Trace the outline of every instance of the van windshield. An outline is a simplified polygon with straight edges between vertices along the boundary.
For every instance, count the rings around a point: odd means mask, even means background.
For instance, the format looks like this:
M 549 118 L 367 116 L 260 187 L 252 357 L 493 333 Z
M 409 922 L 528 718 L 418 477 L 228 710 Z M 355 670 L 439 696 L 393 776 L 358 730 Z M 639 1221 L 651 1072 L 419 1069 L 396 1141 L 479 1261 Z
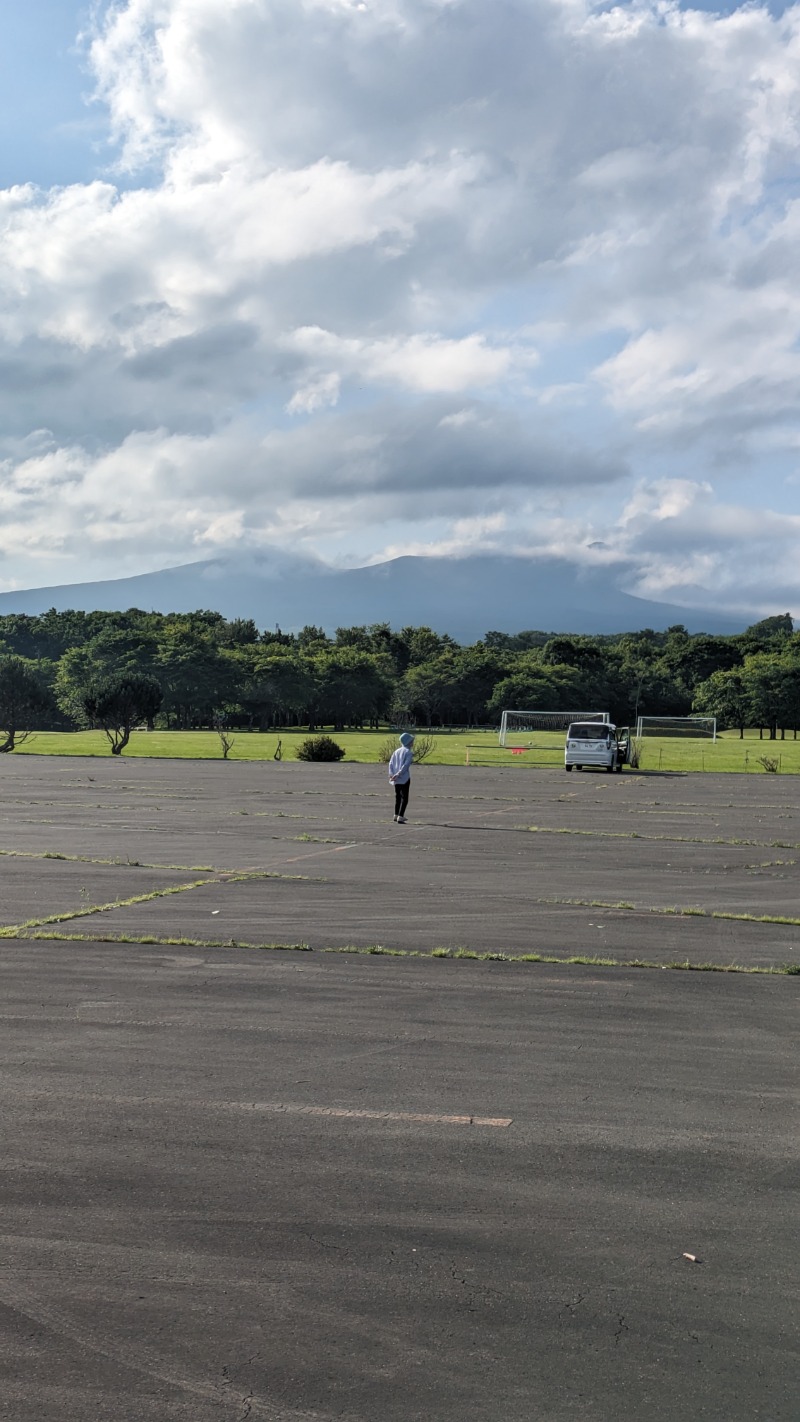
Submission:
M 610 724 L 597 722 L 595 723 L 574 723 L 568 727 L 568 739 L 593 740 L 606 740 L 613 734 Z

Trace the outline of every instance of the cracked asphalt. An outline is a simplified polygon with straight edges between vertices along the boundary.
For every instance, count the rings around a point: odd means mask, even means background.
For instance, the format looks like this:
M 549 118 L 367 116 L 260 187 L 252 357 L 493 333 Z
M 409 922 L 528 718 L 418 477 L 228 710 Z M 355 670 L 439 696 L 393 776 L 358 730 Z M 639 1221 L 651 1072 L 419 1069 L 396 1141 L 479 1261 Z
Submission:
M 780 968 L 800 961 L 798 874 L 800 825 L 794 779 L 765 776 L 565 776 L 556 772 L 421 766 L 415 769 L 409 825 L 395 826 L 382 767 L 252 763 L 63 760 L 29 757 L 5 758 L 0 809 L 1 928 L 71 915 L 69 932 L 114 937 L 158 936 L 257 943 L 306 941 L 313 948 L 372 945 L 429 952 L 436 948 L 568 956 L 586 954 L 620 959 Z
M 0 1417 L 55 1422 L 277 1419 L 520 1422 L 796 1419 L 798 1415 L 797 982 L 796 977 L 356 956 L 319 951 L 348 944 L 580 953 L 767 966 L 794 961 L 800 927 L 708 917 L 717 911 L 800 918 L 794 890 L 800 835 L 790 781 L 771 777 L 605 777 L 418 767 L 409 826 L 393 826 L 381 769 L 4 758 L 0 816 L 0 1054 L 4 1154 L 0 1160 Z M 210 940 L 309 943 L 312 953 L 211 946 Z M 146 938 L 191 937 L 185 946 L 119 940 Z

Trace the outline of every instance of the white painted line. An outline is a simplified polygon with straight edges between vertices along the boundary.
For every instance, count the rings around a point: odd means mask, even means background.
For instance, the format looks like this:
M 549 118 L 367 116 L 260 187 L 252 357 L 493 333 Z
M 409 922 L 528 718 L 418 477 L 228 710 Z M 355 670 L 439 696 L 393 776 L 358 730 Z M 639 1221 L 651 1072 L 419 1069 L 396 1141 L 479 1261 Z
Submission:
M 362 1108 L 336 1108 L 322 1106 L 256 1102 L 252 1103 L 216 1103 L 229 1109 L 246 1110 L 275 1114 L 289 1114 L 336 1118 L 408 1122 L 428 1124 L 445 1124 L 502 1128 L 510 1126 L 513 1118 L 495 1118 L 465 1115 L 387 1111 Z
M 281 1102 L 216 1100 L 145 1096 L 112 1095 L 80 1092 L 80 1102 L 89 1101 L 127 1107 L 169 1107 L 251 1113 L 307 1116 L 325 1118 L 417 1123 L 421 1124 L 508 1128 L 513 1122 L 513 1118 L 479 1116 L 464 1114 L 423 1113 L 360 1108 L 349 1108 Z M 4 1092 L 10 1101 L 24 1099 L 41 1104 L 53 1100 L 74 1097 L 71 1092 L 55 1090 L 47 1092 L 18 1090 L 11 1089 Z

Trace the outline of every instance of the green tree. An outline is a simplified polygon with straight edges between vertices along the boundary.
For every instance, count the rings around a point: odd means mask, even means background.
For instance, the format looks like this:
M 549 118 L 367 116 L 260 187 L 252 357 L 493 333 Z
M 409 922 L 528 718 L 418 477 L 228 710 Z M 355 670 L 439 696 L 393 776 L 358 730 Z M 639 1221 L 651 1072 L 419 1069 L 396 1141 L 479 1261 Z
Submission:
M 259 630 L 253 618 L 246 619 L 238 618 L 225 622 L 218 632 L 218 641 L 221 646 L 231 648 L 255 645 L 259 640 Z
M 737 667 L 726 671 L 718 670 L 696 688 L 693 701 L 692 709 L 701 714 L 714 716 L 717 720 L 719 729 L 738 728 L 741 740 L 751 715 L 750 697 L 746 687 L 742 669 Z
M 583 685 L 581 674 L 576 668 L 565 666 L 546 666 L 527 657 L 520 660 L 526 664 L 495 685 L 488 707 L 489 714 L 497 721 L 503 710 L 575 711 L 581 709 L 596 709 L 580 707 Z
M 731 638 L 700 635 L 689 639 L 670 656 L 669 652 L 665 659 L 677 677 L 691 691 L 718 671 L 727 671 L 741 664 L 742 659 L 741 650 Z
M 419 627 L 404 627 L 398 636 L 406 646 L 409 666 L 420 665 L 431 661 L 448 648 L 455 648 L 457 645 L 452 638 L 445 634 L 437 633 L 427 626 Z
M 58 664 L 55 684 L 58 703 L 73 720 L 81 724 L 85 721 L 83 703 L 85 694 L 93 684 L 111 676 L 129 674 L 151 676 L 155 675 L 158 649 L 155 638 L 150 631 L 144 628 L 120 626 L 110 619 L 86 641 L 69 649 L 62 655 Z
M 793 661 L 787 661 L 772 653 L 765 652 L 746 657 L 742 675 L 749 702 L 751 723 L 768 728 L 770 741 L 776 739 L 778 728 L 782 729 L 782 738 L 787 725 L 796 727 L 800 718 L 800 665 Z
M 262 730 L 271 725 L 295 725 L 308 720 L 310 709 L 317 705 L 317 683 L 311 663 L 295 646 L 270 643 L 239 651 L 240 664 L 244 667 L 238 698 L 251 724 L 256 723 Z
M 164 692 L 163 709 L 168 719 L 180 729 L 213 725 L 216 717 L 225 712 L 226 707 L 237 699 L 239 665 L 235 654 L 220 648 L 213 634 L 194 620 L 167 626 L 163 631 L 156 661 L 156 673 Z
M 387 713 L 392 698 L 393 680 L 376 656 L 348 647 L 336 647 L 314 659 L 319 701 L 318 714 L 323 724 L 332 723 L 335 729 L 342 729 L 346 725 L 362 725 L 365 720 L 376 726 L 381 716 Z
M 25 659 L 13 655 L 0 657 L 0 747 L 0 753 L 12 752 L 27 736 L 36 722 L 49 709 L 50 697 L 40 678 L 35 664 Z
M 453 694 L 454 676 L 452 662 L 449 658 L 440 656 L 410 666 L 399 683 L 395 698 L 395 712 L 410 715 L 415 722 L 424 723 L 430 728 L 435 718 L 440 718 L 444 707 Z
M 441 710 L 442 718 L 452 724 L 467 725 L 484 725 L 489 717 L 487 708 L 497 682 L 506 674 L 514 659 L 503 652 L 478 645 L 445 652 L 435 663 L 441 668 L 445 692 Z
M 113 755 L 120 755 L 129 741 L 132 730 L 141 722 L 152 722 L 160 707 L 163 693 L 159 684 L 153 677 L 133 674 L 122 674 L 100 680 L 86 690 L 83 698 L 82 709 L 88 721 L 105 732 Z

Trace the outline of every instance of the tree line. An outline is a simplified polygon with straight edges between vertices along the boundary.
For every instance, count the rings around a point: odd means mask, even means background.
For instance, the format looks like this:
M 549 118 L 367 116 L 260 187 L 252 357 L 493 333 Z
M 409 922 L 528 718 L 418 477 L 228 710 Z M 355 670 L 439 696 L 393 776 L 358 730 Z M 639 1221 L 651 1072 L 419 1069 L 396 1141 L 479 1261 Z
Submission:
M 735 636 L 690 635 L 684 626 L 596 637 L 490 631 L 470 646 L 423 626 L 394 630 L 386 623 L 340 628 L 331 637 L 320 627 L 306 626 L 297 634 L 260 630 L 252 619 L 226 619 L 218 613 L 161 614 L 132 609 L 124 613 L 67 611 L 0 616 L 0 750 L 13 748 L 19 734 L 30 729 L 74 729 L 103 724 L 110 702 L 126 701 L 128 722 L 181 730 L 226 726 L 261 731 L 287 726 L 376 728 L 385 722 L 474 727 L 498 723 L 503 709 L 608 710 L 616 724 L 634 724 L 638 715 L 715 715 L 721 728 L 758 727 L 772 739 L 800 725 L 800 640 L 789 614 L 769 617 Z

